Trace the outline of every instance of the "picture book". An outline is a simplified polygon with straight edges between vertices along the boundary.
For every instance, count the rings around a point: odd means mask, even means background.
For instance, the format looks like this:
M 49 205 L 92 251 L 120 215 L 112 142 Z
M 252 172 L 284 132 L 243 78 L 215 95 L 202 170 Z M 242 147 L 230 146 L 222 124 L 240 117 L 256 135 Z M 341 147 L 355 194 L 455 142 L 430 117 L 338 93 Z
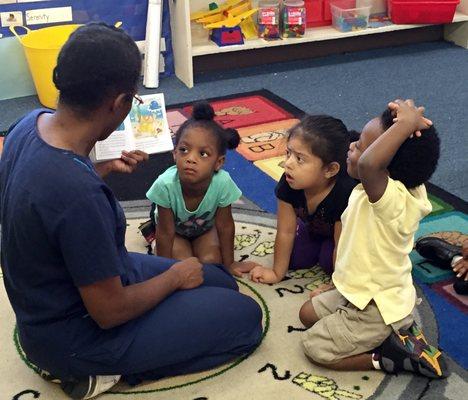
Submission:
M 167 120 L 164 98 L 162 93 L 141 96 L 142 104 L 134 98 L 131 110 L 123 122 L 109 137 L 102 141 L 97 142 L 93 150 L 90 155 L 91 159 L 96 162 L 120 158 L 122 151 L 141 150 L 149 154 L 160 153 L 173 150 L 173 144 Z

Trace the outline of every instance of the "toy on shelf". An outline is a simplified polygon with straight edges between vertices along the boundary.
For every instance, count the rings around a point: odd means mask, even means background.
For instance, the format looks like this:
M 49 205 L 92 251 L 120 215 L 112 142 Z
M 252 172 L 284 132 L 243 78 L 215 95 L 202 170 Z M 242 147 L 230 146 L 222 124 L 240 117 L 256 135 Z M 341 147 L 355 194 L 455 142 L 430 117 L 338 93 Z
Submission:
M 263 39 L 268 40 L 280 39 L 280 7 L 279 0 L 262 0 L 259 2 L 258 21 L 258 36 Z
M 306 21 L 306 11 L 304 1 L 300 0 L 286 0 L 283 4 L 283 25 L 282 38 L 288 38 L 301 37 L 305 35 Z
M 226 0 L 226 2 L 221 6 L 219 6 L 215 3 L 210 3 L 209 8 L 209 10 L 203 10 L 195 12 L 190 15 L 190 19 L 191 21 L 195 21 L 200 19 L 206 17 L 217 14 L 222 13 L 226 10 L 233 7 L 242 2 L 246 0 Z
M 257 29 L 252 17 L 258 9 L 252 7 L 250 0 L 229 0 L 224 4 L 208 11 L 200 11 L 196 12 L 191 15 L 191 20 L 198 24 L 202 24 L 204 29 L 211 30 L 211 40 L 215 42 L 218 46 L 224 46 L 244 43 L 244 38 L 251 39 L 257 37 Z M 211 3 L 210 7 L 215 4 Z
M 358 8 L 355 0 L 332 0 L 330 3 L 332 15 L 333 26 L 341 32 L 348 32 L 366 29 L 368 26 L 371 5 L 362 5 Z M 372 4 L 369 2 L 362 2 L 365 4 Z
M 236 26 L 230 28 L 224 27 L 213 29 L 210 37 L 212 41 L 216 43 L 219 47 L 227 46 L 231 45 L 244 44 L 242 32 L 240 27 Z

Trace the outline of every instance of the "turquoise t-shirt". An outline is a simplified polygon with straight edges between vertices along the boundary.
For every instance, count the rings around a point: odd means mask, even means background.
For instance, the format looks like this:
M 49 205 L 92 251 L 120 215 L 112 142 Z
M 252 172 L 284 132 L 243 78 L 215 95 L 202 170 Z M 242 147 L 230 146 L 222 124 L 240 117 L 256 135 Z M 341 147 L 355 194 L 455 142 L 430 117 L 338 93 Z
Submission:
M 221 170 L 214 174 L 211 182 L 205 195 L 197 209 L 193 211 L 189 211 L 186 209 L 178 173 L 176 166 L 172 166 L 158 177 L 146 194 L 147 198 L 154 203 L 163 207 L 172 209 L 174 216 L 176 227 L 176 233 L 182 236 L 190 238 L 197 237 L 211 229 L 213 225 L 216 212 L 219 207 L 226 207 L 239 199 L 242 193 L 230 176 L 228 172 Z

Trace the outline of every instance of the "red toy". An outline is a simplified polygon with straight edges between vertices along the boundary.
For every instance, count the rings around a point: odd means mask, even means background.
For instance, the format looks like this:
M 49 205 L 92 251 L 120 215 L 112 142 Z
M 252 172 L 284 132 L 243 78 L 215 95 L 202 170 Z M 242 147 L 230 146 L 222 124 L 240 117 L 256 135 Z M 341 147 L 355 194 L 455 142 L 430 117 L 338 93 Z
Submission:
M 211 40 L 215 42 L 219 47 L 238 44 L 244 44 L 244 42 L 241 28 L 238 26 L 230 28 L 225 27 L 213 29 L 211 35 Z

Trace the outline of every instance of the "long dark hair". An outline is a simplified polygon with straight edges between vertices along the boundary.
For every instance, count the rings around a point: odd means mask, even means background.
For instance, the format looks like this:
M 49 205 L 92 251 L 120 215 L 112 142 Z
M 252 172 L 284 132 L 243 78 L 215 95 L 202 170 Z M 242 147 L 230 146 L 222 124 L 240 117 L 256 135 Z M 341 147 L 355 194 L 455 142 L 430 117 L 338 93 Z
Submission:
M 336 118 L 326 115 L 310 115 L 305 117 L 296 125 L 289 130 L 288 141 L 293 137 L 300 137 L 303 141 L 309 145 L 309 149 L 311 153 L 320 158 L 325 165 L 335 161 L 340 164 L 340 173 L 346 172 L 346 158 L 349 147 L 350 139 L 350 134 L 342 121 Z

